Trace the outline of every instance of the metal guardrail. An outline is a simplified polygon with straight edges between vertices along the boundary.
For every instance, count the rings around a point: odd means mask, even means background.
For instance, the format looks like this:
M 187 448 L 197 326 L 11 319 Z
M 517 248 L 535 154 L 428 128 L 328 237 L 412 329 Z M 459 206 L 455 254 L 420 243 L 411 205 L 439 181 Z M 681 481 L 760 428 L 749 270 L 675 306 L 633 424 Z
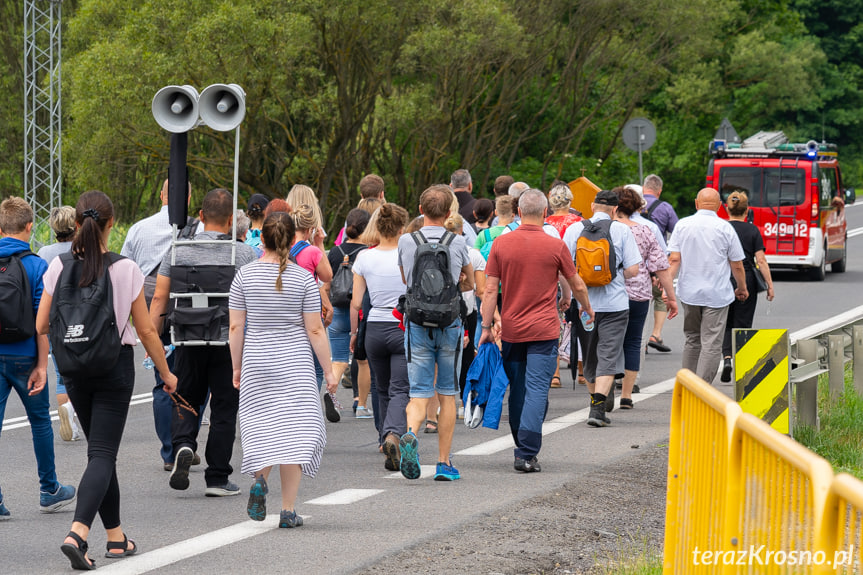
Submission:
M 824 321 L 790 334 L 791 380 L 794 390 L 796 407 L 795 411 L 794 425 L 805 425 L 818 428 L 817 405 L 817 384 L 818 376 L 828 372 L 830 394 L 839 395 L 844 391 L 844 370 L 847 363 L 853 363 L 853 379 L 856 390 L 863 395 L 863 305 Z
M 669 447 L 669 460 L 663 573 L 676 575 L 692 573 L 860 573 L 863 541 L 863 482 L 846 474 L 835 476 L 828 462 L 751 414 L 742 413 L 739 405 L 687 370 L 678 372 L 673 397 Z

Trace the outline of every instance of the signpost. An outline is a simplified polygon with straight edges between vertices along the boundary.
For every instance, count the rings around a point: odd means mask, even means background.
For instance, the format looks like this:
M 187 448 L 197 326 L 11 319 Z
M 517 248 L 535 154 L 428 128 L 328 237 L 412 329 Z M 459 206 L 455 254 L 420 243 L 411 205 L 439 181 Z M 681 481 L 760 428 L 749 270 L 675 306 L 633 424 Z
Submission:
M 643 185 L 642 152 L 648 150 L 655 143 L 656 137 L 656 130 L 654 125 L 647 118 L 635 118 L 628 121 L 623 128 L 623 140 L 625 145 L 632 150 L 638 152 L 639 166 L 639 178 L 638 183 Z

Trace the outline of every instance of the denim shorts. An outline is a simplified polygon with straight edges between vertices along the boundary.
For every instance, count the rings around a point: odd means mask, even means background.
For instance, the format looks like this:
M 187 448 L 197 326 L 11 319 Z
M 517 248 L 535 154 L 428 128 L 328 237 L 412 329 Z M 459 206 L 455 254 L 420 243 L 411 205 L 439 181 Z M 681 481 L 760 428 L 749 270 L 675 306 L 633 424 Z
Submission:
M 349 363 L 350 326 L 350 308 L 346 308 L 334 307 L 333 319 L 331 324 L 327 327 L 330 342 L 331 354 L 331 358 L 332 362 Z
M 456 396 L 461 363 L 463 330 L 460 320 L 456 320 L 452 325 L 442 329 L 434 328 L 430 329 L 411 322 L 408 327 L 410 332 L 405 338 L 406 354 L 411 360 L 407 363 L 410 386 L 410 398 L 432 398 L 436 392 L 441 395 Z M 437 365 L 437 381 L 435 381 L 435 369 Z

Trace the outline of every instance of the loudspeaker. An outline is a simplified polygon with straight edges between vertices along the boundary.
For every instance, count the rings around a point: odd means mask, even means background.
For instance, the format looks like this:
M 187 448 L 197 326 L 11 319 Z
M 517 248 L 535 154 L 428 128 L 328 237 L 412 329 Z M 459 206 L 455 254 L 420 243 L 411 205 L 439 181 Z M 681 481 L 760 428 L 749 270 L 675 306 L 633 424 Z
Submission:
M 209 127 L 217 131 L 229 131 L 239 126 L 245 115 L 245 94 L 242 88 L 236 84 L 213 84 L 203 90 L 198 101 L 198 107 L 201 119 Z
M 155 119 L 162 128 L 173 133 L 181 133 L 190 131 L 197 126 L 199 117 L 198 106 L 199 97 L 196 89 L 188 85 L 182 86 L 167 86 L 159 90 L 152 100 L 152 112 Z

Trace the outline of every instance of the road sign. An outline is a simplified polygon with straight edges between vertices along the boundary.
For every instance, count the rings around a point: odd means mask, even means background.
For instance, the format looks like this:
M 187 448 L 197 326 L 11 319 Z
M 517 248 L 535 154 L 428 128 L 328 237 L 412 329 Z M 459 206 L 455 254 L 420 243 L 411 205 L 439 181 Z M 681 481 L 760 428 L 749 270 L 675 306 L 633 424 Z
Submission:
M 655 143 L 656 137 L 656 129 L 652 122 L 645 118 L 634 118 L 627 122 L 624 127 L 622 136 L 625 145 L 634 151 L 638 152 L 648 150 Z
M 654 125 L 647 118 L 633 118 L 626 123 L 623 129 L 623 139 L 625 146 L 639 153 L 639 184 L 643 184 L 642 152 L 648 149 L 655 143 L 656 137 L 656 130 Z

